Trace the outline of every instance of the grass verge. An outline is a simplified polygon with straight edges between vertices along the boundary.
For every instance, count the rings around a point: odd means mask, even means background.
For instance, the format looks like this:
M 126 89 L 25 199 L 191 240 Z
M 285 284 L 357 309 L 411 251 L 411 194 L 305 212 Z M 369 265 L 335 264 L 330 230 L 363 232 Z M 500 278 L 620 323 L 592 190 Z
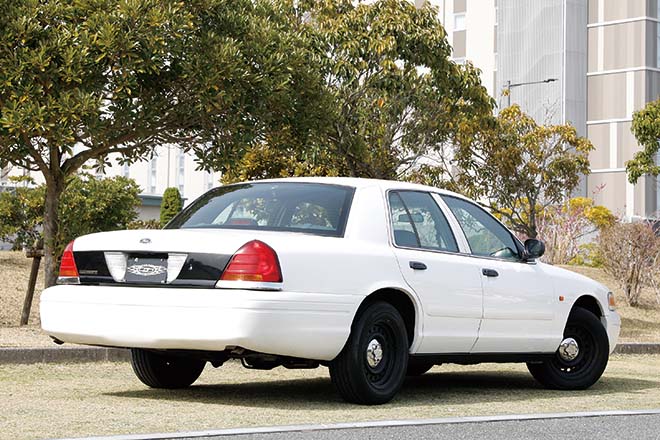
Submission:
M 660 408 L 660 356 L 613 356 L 602 380 L 587 391 L 567 392 L 546 390 L 537 385 L 522 364 L 459 366 L 449 365 L 437 366 L 424 376 L 409 379 L 392 403 L 376 407 L 355 406 L 342 402 L 333 390 L 325 368 L 313 370 L 287 370 L 280 368 L 270 371 L 246 370 L 233 361 L 218 369 L 208 366 L 196 385 L 186 390 L 151 390 L 139 383 L 128 364 L 118 363 L 0 366 L 0 438 L 45 438 L 203 430 L 233 427 L 361 421 L 576 411 Z
M 27 258 L 24 252 L 12 251 L 0 251 L 0 327 L 17 326 L 20 322 L 20 318 L 24 300 L 28 284 L 32 260 Z M 43 285 L 43 260 L 37 283 L 30 318 L 30 323 L 34 325 L 39 325 L 39 298 Z

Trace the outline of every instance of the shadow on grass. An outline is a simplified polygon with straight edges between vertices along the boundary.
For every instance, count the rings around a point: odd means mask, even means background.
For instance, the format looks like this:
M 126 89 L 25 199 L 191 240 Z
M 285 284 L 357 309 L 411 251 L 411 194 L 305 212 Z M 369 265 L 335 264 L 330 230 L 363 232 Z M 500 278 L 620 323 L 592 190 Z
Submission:
M 478 372 L 452 373 L 432 372 L 420 377 L 408 378 L 397 396 L 388 406 L 407 406 L 437 404 L 448 405 L 462 405 L 478 403 L 503 403 L 518 401 L 529 401 L 567 397 L 585 398 L 620 392 L 631 392 L 660 387 L 660 381 L 605 376 L 589 390 L 579 391 L 561 391 L 547 390 L 538 385 L 530 375 L 516 372 L 498 373 Z M 139 389 L 107 393 L 111 396 L 129 398 L 181 401 L 249 407 L 312 410 L 347 410 L 345 405 L 333 388 L 329 378 L 315 378 L 211 385 L 199 385 L 180 390 Z

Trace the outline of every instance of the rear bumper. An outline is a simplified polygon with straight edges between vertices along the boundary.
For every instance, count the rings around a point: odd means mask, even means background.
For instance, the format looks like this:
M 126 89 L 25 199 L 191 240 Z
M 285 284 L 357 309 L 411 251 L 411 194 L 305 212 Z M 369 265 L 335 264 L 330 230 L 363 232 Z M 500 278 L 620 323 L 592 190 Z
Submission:
M 228 347 L 237 346 L 264 353 L 318 360 L 333 360 L 342 349 L 349 335 L 352 321 L 362 297 L 351 295 L 253 291 L 245 290 L 122 287 L 108 286 L 55 286 L 42 292 L 40 308 L 42 327 L 46 333 L 65 342 L 94 345 L 139 348 L 202 350 L 220 351 Z

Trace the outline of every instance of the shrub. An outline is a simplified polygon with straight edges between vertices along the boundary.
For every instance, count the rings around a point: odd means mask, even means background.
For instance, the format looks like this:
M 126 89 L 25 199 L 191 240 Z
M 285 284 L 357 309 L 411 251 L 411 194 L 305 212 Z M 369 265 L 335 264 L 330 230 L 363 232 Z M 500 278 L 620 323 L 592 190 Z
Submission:
M 547 207 L 539 216 L 538 227 L 539 237 L 545 241 L 547 250 L 543 260 L 552 264 L 577 264 L 598 265 L 600 261 L 594 247 L 587 242 L 588 236 L 614 224 L 616 220 L 614 216 L 607 208 L 594 204 L 592 199 L 584 197 L 576 197 L 561 205 Z
M 600 235 L 599 242 L 599 248 L 603 261 L 603 267 L 621 286 L 628 302 L 632 306 L 638 306 L 642 288 L 646 286 L 654 288 L 660 301 L 658 289 L 660 254 L 660 238 L 656 234 L 651 224 L 643 222 L 635 223 L 618 223 L 603 230 Z
M 179 212 L 180 212 L 183 206 L 182 198 L 178 189 L 173 187 L 169 187 L 164 192 L 161 206 L 160 215 L 160 224 L 164 226 Z
M 79 236 L 95 232 L 124 229 L 137 217 L 136 209 L 140 206 L 139 187 L 133 180 L 121 176 L 110 178 L 98 179 L 90 175 L 84 174 L 72 178 L 62 197 L 58 212 L 60 228 L 54 244 L 58 256 L 68 242 Z M 45 187 L 42 185 L 37 187 L 17 187 L 0 195 L 0 238 L 11 241 L 15 249 L 32 246 L 36 238 L 41 237 L 43 217 Z
M 34 185 L 34 181 L 28 178 L 18 177 L 9 179 L 18 186 L 0 192 L 0 240 L 12 243 L 14 250 L 19 250 L 25 247 L 32 247 L 36 240 L 42 236 L 40 232 L 43 221 L 44 195 L 44 187 L 20 186 L 23 184 Z
M 142 229 L 161 229 L 162 227 L 160 221 L 157 219 L 142 220 L 138 219 L 131 222 L 127 225 L 127 229 L 131 230 Z

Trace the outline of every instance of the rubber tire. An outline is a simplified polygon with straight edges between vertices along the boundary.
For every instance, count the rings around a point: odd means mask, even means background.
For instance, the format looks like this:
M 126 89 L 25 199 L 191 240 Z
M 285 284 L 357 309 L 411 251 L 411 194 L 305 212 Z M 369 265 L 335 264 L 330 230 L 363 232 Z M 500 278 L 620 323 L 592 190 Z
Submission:
M 341 353 L 330 363 L 329 368 L 332 382 L 338 392 L 344 400 L 353 403 L 367 405 L 375 405 L 387 403 L 395 396 L 404 382 L 408 361 L 409 344 L 405 324 L 398 310 L 388 303 L 378 301 L 370 304 L 360 311 L 353 324 L 349 338 Z M 367 363 L 366 348 L 370 341 L 377 336 L 382 339 L 381 343 L 386 345 L 381 363 L 386 362 L 382 365 L 383 373 L 383 384 L 369 377 L 370 368 Z
M 408 364 L 407 368 L 406 375 L 412 377 L 416 376 L 420 376 L 424 374 L 430 370 L 435 364 L 427 361 L 416 359 L 410 358 Z
M 188 387 L 198 379 L 204 369 L 206 362 L 201 360 L 192 359 L 183 357 L 172 356 L 141 349 L 131 349 L 131 364 L 134 372 L 140 381 L 152 388 L 176 389 Z
M 580 371 L 568 372 L 561 370 L 568 365 L 556 352 L 554 359 L 541 363 L 528 363 L 527 366 L 532 376 L 546 388 L 562 390 L 581 390 L 589 388 L 601 377 L 607 365 L 609 356 L 609 340 L 606 330 L 598 317 L 589 311 L 578 307 L 573 310 L 569 316 L 563 338 L 572 337 L 577 340 L 581 351 L 589 347 L 589 351 L 586 356 L 585 365 L 580 367 Z M 580 354 L 574 362 L 581 362 Z M 587 342 L 581 341 L 585 338 L 591 339 Z

